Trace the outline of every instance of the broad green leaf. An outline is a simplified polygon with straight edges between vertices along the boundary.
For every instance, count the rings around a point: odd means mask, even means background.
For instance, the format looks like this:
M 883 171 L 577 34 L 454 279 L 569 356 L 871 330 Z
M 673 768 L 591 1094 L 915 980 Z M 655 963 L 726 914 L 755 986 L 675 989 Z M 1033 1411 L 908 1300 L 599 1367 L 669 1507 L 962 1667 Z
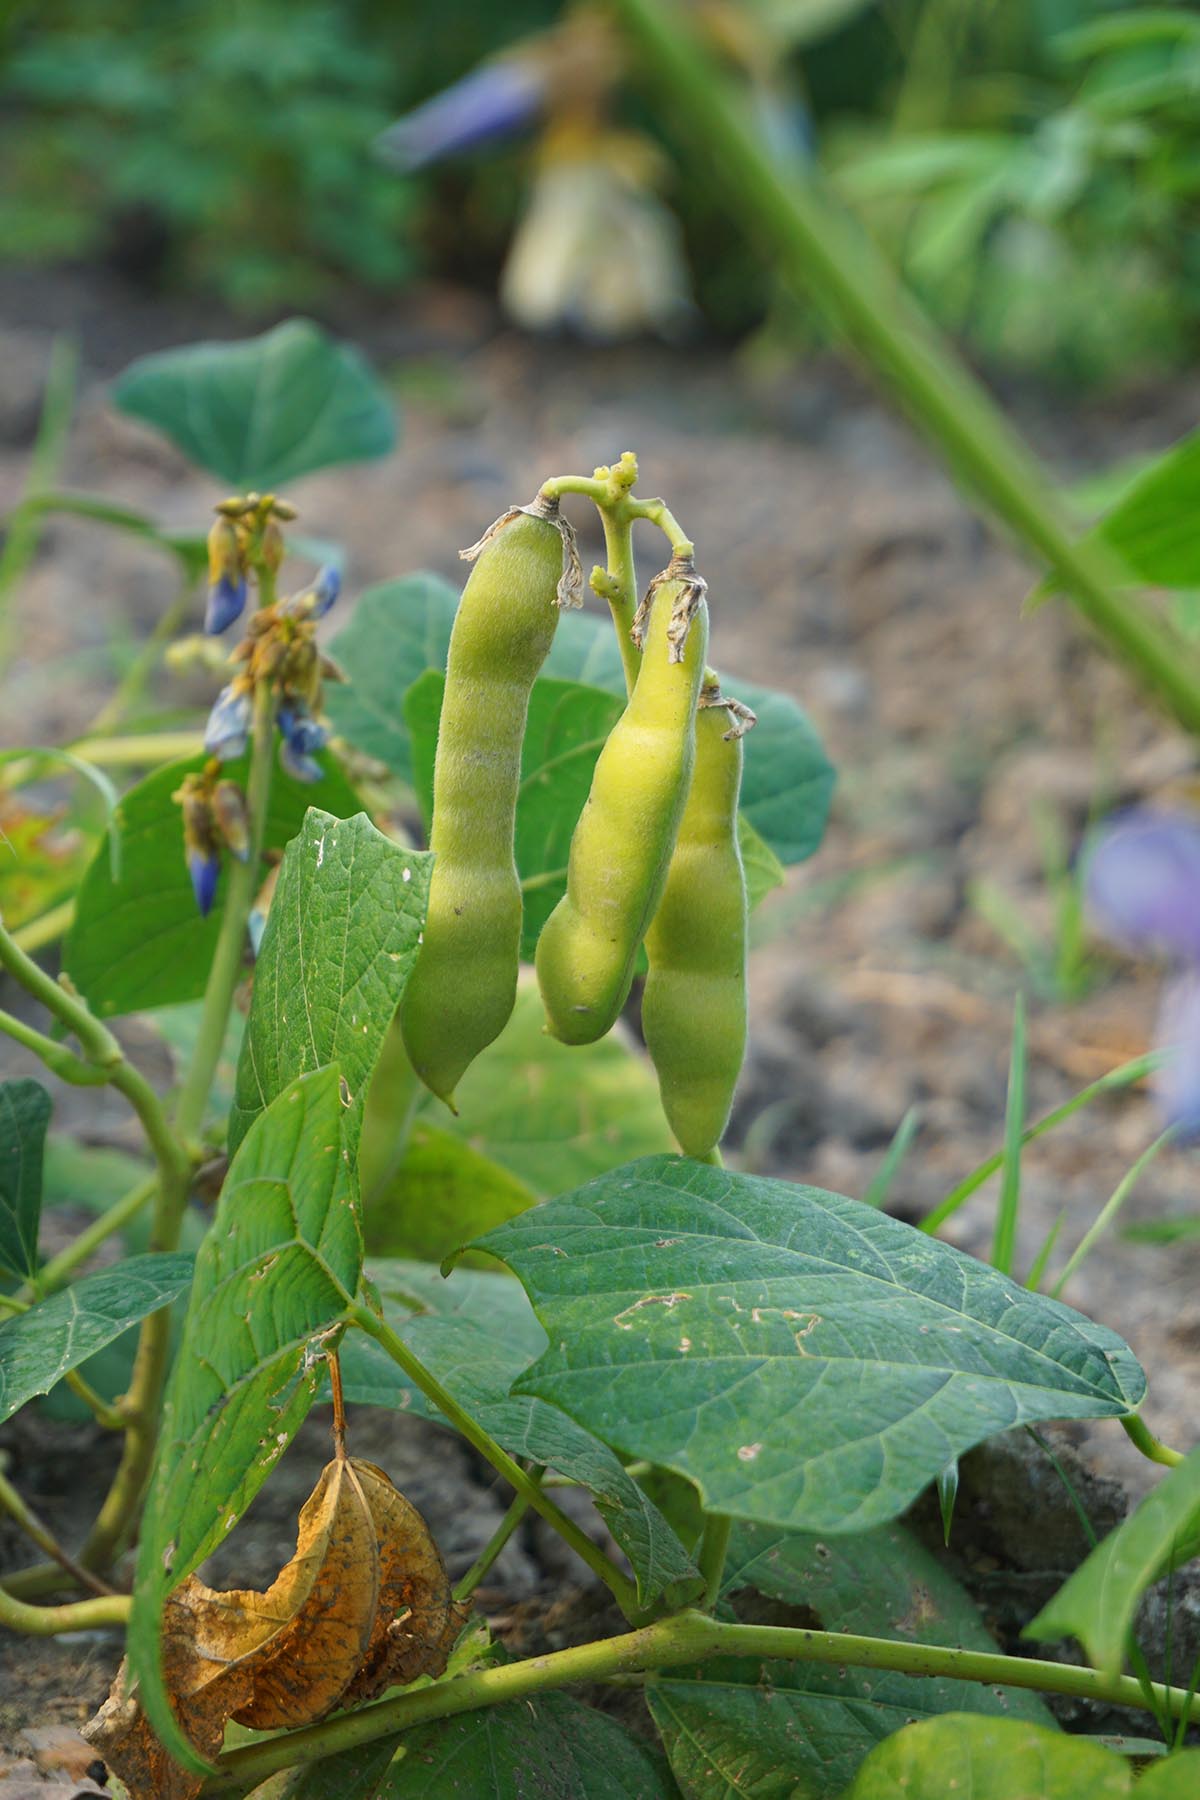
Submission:
M 911 1720 L 952 1711 L 983 1712 L 1053 1727 L 1052 1715 L 1026 1690 L 839 1666 L 728 1658 L 687 1671 L 672 1671 L 647 1686 L 647 1699 L 684 1792 L 720 1792 L 712 1772 L 719 1771 L 731 1794 L 790 1797 L 797 1787 L 807 1800 L 835 1800 L 873 1746 Z M 731 1534 L 724 1583 L 726 1594 L 749 1588 L 804 1610 L 802 1621 L 821 1629 L 988 1651 L 996 1649 L 971 1599 L 909 1533 L 896 1524 L 861 1535 L 821 1538 L 739 1523 Z
M 514 1390 L 549 1400 L 623 1454 L 660 1463 L 696 1481 L 709 1510 L 810 1531 L 860 1531 L 898 1515 L 952 1458 L 997 1430 L 1040 1419 L 1117 1416 L 1136 1407 L 1145 1391 L 1145 1376 L 1122 1339 L 1059 1303 L 1028 1292 L 990 1268 L 854 1200 L 661 1156 L 628 1165 L 487 1234 L 474 1243 L 510 1266 L 526 1287 L 553 1346 Z
M 100 1214 L 153 1172 L 151 1164 L 124 1151 L 107 1146 L 85 1143 L 64 1134 L 51 1133 L 45 1142 L 43 1210 L 61 1206 L 76 1206 L 91 1213 Z
M 421 575 L 377 587 L 362 596 L 348 625 L 332 640 L 331 651 L 351 678 L 348 685 L 330 689 L 325 705 L 338 730 L 356 747 L 382 761 L 400 778 L 415 787 L 413 744 L 397 700 L 426 670 L 443 671 L 458 596 L 437 576 Z M 759 722 L 746 738 L 742 813 L 785 864 L 803 860 L 815 850 L 823 834 L 835 777 L 816 732 L 798 704 L 788 696 L 729 675 L 723 682 L 726 690 L 755 709 Z M 595 614 L 568 612 L 561 619 L 541 679 L 604 690 L 624 703 L 625 687 L 618 646 L 609 621 Z M 431 688 L 425 696 L 424 732 L 427 738 Z
M 367 1272 L 379 1289 L 388 1321 L 422 1362 L 510 1453 L 553 1468 L 589 1488 L 607 1525 L 633 1566 L 643 1605 L 666 1593 L 675 1604 L 694 1597 L 701 1586 L 688 1556 L 664 1518 L 608 1448 L 580 1426 L 541 1401 L 509 1396 L 512 1382 L 546 1347 L 546 1339 L 519 1284 L 502 1275 L 460 1270 L 447 1282 L 422 1265 L 372 1263 Z M 353 1403 L 381 1405 L 445 1422 L 375 1341 L 355 1331 L 345 1339 L 340 1357 L 346 1397 Z
M 390 400 L 356 348 L 336 342 L 309 320 L 293 319 L 254 339 L 231 343 L 203 342 L 146 356 L 135 361 L 114 384 L 113 397 L 119 409 L 159 429 L 198 465 L 239 491 L 275 489 L 315 470 L 387 455 L 396 442 L 395 412 Z
M 439 1264 L 469 1239 L 537 1203 L 537 1196 L 513 1175 L 473 1148 L 470 1143 L 421 1119 L 414 1123 L 402 1163 L 385 1189 L 371 1200 L 363 1223 L 367 1250 L 373 1256 L 408 1257 Z M 468 1252 L 466 1261 L 482 1262 L 476 1253 Z
M 49 1393 L 62 1377 L 121 1336 L 128 1328 L 172 1301 L 190 1284 L 193 1258 L 177 1254 L 149 1254 L 125 1259 L 120 1265 L 81 1278 L 68 1288 L 30 1307 L 29 1311 L 0 1320 L 0 1422 L 34 1396 Z
M 749 907 L 752 912 L 772 890 L 783 884 L 787 873 L 774 851 L 742 813 L 738 816 L 738 837 L 745 873 Z
M 1133 1790 L 1137 1800 L 1193 1800 L 1200 1791 L 1200 1750 L 1190 1749 L 1158 1760 L 1145 1770 Z
M 361 1241 L 353 1173 L 343 1140 L 339 1072 L 335 1065 L 299 1078 L 253 1123 L 231 1163 L 212 1227 L 197 1258 L 192 1298 L 165 1400 L 160 1445 L 141 1530 L 129 1651 L 149 1720 L 173 1755 L 190 1767 L 197 1761 L 178 1728 L 163 1688 L 158 1658 L 163 1600 L 235 1526 L 310 1409 L 321 1375 L 320 1349 L 346 1318 L 357 1289 L 361 1266 Z
M 440 1719 L 408 1731 L 400 1742 L 401 1754 L 377 1789 L 376 1800 L 446 1800 L 453 1795 L 493 1800 L 601 1800 L 678 1800 L 678 1792 L 658 1753 L 632 1737 L 612 1718 L 563 1693 L 547 1692 L 454 1718 Z
M 402 848 L 379 832 L 363 813 L 343 821 L 312 806 L 285 854 L 256 965 L 252 1005 L 239 1061 L 234 1104 L 229 1120 L 229 1146 L 234 1151 L 254 1119 L 298 1076 L 336 1061 L 349 1093 L 343 1128 L 351 1154 L 356 1151 L 366 1091 L 381 1045 L 414 964 L 426 912 L 432 857 Z
M 1072 1634 L 1082 1642 L 1090 1660 L 1111 1675 L 1119 1672 L 1140 1597 L 1171 1560 L 1177 1544 L 1194 1534 L 1200 1522 L 1200 1452 L 1199 1448 L 1173 1469 L 1118 1528 L 1104 1539 L 1025 1629 L 1024 1636 L 1044 1642 Z
M 1100 543 L 1117 552 L 1128 573 L 1141 582 L 1163 587 L 1188 589 L 1200 586 L 1200 547 L 1190 523 L 1200 503 L 1200 430 L 1189 434 L 1156 459 L 1129 484 L 1110 512 L 1084 537 L 1084 543 Z M 1059 584 L 1052 575 L 1035 588 L 1032 598 L 1037 601 L 1059 590 Z
M 33 1079 L 0 1082 L 0 1266 L 21 1280 L 35 1273 L 38 1266 L 38 1234 L 42 1200 L 44 1147 L 52 1103 L 48 1091 Z
M 1045 1730 L 1028 1723 L 961 1714 L 950 1714 L 906 1727 L 875 1749 L 863 1764 L 844 1800 L 927 1800 L 947 1800 L 949 1771 L 953 1771 L 956 1792 L 975 1800 L 1128 1800 L 1135 1791 L 1132 1766 L 1107 1750 L 1080 1737 Z
M 206 759 L 202 755 L 168 765 L 137 784 L 122 798 L 114 821 L 120 838 L 120 881 L 112 879 L 107 840 L 100 846 L 78 891 L 75 920 L 65 943 L 65 969 L 96 1012 L 105 1016 L 201 999 L 223 916 L 227 873 L 223 871 L 213 909 L 205 920 L 199 916 L 184 857 L 180 808 L 172 799 L 186 773 L 202 768 Z M 308 806 L 315 800 L 335 816 L 344 817 L 361 810 L 361 803 L 331 758 L 322 755 L 323 779 L 310 787 L 296 782 L 277 768 L 273 774 L 264 847 L 281 850 L 299 830 Z M 245 785 L 247 761 L 227 764 L 226 774 Z
M 437 1110 L 437 1123 L 502 1166 L 540 1197 L 550 1196 L 630 1157 L 670 1148 L 672 1141 L 661 1110 L 656 1077 L 647 1062 L 614 1033 L 590 1046 L 567 1047 L 544 1032 L 544 1011 L 533 983 L 520 987 L 514 1014 L 501 1036 L 480 1056 L 462 1078 L 456 1091 L 457 1119 Z
M 402 707 L 404 694 L 426 669 L 443 670 L 459 594 L 450 584 L 435 574 L 421 573 L 368 588 L 358 599 L 351 618 L 332 639 L 329 650 L 348 676 L 347 683 L 329 686 L 325 698 L 326 711 L 336 730 L 359 750 L 381 762 L 410 786 L 414 785 L 411 745 Z

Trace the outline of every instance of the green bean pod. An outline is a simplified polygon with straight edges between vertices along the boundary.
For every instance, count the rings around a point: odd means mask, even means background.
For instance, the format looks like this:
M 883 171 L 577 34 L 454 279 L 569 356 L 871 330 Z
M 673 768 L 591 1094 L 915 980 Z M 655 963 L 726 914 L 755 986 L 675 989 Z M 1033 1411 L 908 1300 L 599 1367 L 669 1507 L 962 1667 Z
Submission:
M 436 855 L 421 950 L 401 1004 L 401 1032 L 411 1064 L 426 1086 L 453 1107 L 454 1088 L 473 1060 L 505 1028 L 516 999 L 523 900 L 514 855 L 515 811 L 530 690 L 550 648 L 559 615 L 557 597 L 564 543 L 556 524 L 519 512 L 485 543 L 461 597 L 451 635 L 436 754 L 430 847 Z
M 642 1032 L 658 1076 L 663 1107 L 672 1132 L 684 1153 L 702 1159 L 716 1147 L 725 1129 L 744 1056 L 747 1024 L 746 972 L 748 900 L 737 825 L 743 756 L 740 735 L 728 735 L 731 721 L 724 706 L 701 707 L 696 728 L 696 754 L 691 786 L 662 898 L 644 941 L 649 965 L 642 1001 Z
M 675 642 L 669 634 L 676 602 L 697 584 L 670 578 L 654 592 L 640 666 L 632 695 L 598 757 L 588 798 L 574 831 L 568 862 L 567 891 L 545 924 L 536 947 L 536 968 L 550 1033 L 570 1045 L 593 1042 L 609 1031 L 629 993 L 639 945 L 659 903 L 686 798 L 694 759 L 696 704 L 703 675 L 708 633 L 707 609 L 702 597 L 698 600 L 680 661 L 671 661 Z

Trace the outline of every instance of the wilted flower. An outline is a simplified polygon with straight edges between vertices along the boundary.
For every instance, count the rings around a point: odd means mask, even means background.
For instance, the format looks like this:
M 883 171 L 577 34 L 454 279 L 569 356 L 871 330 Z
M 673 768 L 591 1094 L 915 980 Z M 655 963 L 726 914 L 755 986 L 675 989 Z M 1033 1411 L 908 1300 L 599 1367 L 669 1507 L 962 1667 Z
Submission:
M 247 747 L 252 717 L 252 696 L 248 685 L 238 678 L 221 690 L 211 710 L 206 727 L 204 745 L 206 752 L 223 762 L 233 760 L 244 754 Z
M 196 902 L 202 917 L 207 916 L 213 904 L 220 871 L 220 846 L 207 773 L 189 773 L 173 797 L 182 810 L 185 858 Z
M 387 129 L 376 142 L 381 157 L 407 173 L 415 171 L 446 156 L 510 135 L 538 116 L 545 102 L 549 73 L 543 61 L 529 56 L 512 56 L 482 65 L 438 95 L 418 107 Z
M 247 580 L 241 543 L 236 527 L 228 517 L 219 514 L 208 534 L 209 579 L 210 583 L 204 629 L 208 635 L 220 635 L 242 614 L 247 601 Z
M 238 860 L 244 862 L 248 859 L 250 850 L 250 821 L 245 795 L 237 782 L 226 779 L 216 782 L 212 798 L 212 809 L 217 826 L 226 845 Z
M 328 564 L 322 566 L 310 587 L 278 603 L 277 611 L 283 616 L 312 621 L 323 618 L 336 601 L 341 590 L 341 572 L 335 565 Z
M 1158 1026 L 1159 1043 L 1175 1053 L 1155 1077 L 1156 1094 L 1167 1120 L 1183 1137 L 1200 1137 L 1200 819 L 1181 813 L 1134 810 L 1109 821 L 1092 849 L 1087 870 L 1087 895 L 1090 906 L 1106 933 L 1126 948 L 1168 958 L 1175 965 L 1162 997 Z

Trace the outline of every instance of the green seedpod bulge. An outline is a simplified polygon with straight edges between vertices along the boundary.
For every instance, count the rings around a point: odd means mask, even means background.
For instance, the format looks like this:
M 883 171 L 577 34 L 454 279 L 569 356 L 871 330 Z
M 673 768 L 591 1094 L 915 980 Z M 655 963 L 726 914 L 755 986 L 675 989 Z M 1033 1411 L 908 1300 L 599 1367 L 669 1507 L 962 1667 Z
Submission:
M 702 706 L 697 719 L 695 762 L 689 794 L 660 904 L 644 940 L 649 967 L 642 1000 L 642 1032 L 658 1076 L 664 1114 L 683 1152 L 702 1159 L 717 1146 L 725 1129 L 744 1056 L 747 1026 L 746 974 L 748 909 L 746 882 L 738 836 L 738 807 L 743 759 L 741 736 L 730 733 L 731 721 L 724 705 Z
M 660 900 L 690 782 L 695 748 L 696 705 L 704 670 L 708 631 L 707 607 L 699 598 L 680 661 L 672 661 L 671 623 L 675 605 L 694 584 L 672 578 L 659 584 L 653 598 L 639 671 L 627 707 L 613 729 L 596 763 L 590 792 L 571 841 L 566 893 L 545 924 L 537 945 L 536 968 L 550 1033 L 570 1045 L 594 1042 L 612 1027 L 629 993 L 639 947 Z
M 452 629 L 436 753 L 430 847 L 436 856 L 421 950 L 401 1005 L 401 1033 L 412 1066 L 428 1088 L 453 1107 L 454 1088 L 475 1057 L 499 1035 L 513 1012 L 518 974 L 523 901 L 514 855 L 514 829 L 522 750 L 530 690 L 551 646 L 559 614 L 558 591 L 564 542 L 556 523 L 519 512 L 486 540 L 463 592 Z

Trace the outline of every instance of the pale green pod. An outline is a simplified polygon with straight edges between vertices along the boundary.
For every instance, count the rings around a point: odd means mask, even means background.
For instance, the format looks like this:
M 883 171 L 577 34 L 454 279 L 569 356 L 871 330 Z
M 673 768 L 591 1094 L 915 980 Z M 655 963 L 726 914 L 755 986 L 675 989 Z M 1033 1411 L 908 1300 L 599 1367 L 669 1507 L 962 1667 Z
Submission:
M 515 1004 L 522 922 L 522 895 L 514 855 L 515 811 L 530 690 L 550 648 L 559 615 L 557 597 L 564 543 L 556 525 L 520 512 L 484 546 L 462 594 L 451 635 L 436 755 L 430 846 L 436 856 L 421 951 L 401 1004 L 401 1031 L 410 1061 L 423 1082 L 451 1106 L 458 1081 L 477 1055 L 501 1033 Z
M 744 1056 L 747 1024 L 746 976 L 748 899 L 738 835 L 738 805 L 743 763 L 741 736 L 728 736 L 731 722 L 724 706 L 708 706 L 699 710 L 692 782 L 660 904 L 644 940 L 649 965 L 642 1001 L 642 1031 L 658 1076 L 665 1116 L 683 1152 L 701 1159 L 715 1148 L 724 1133 Z
M 611 1029 L 630 990 L 638 950 L 660 898 L 690 782 L 695 742 L 696 704 L 704 669 L 708 631 L 707 608 L 699 599 L 680 662 L 672 662 L 669 632 L 674 605 L 690 584 L 676 579 L 663 582 L 654 594 L 637 680 L 625 710 L 614 727 L 597 761 L 589 795 L 573 835 L 568 864 L 567 891 L 543 927 L 536 950 L 536 968 L 550 1033 L 573 1045 L 595 1041 Z

